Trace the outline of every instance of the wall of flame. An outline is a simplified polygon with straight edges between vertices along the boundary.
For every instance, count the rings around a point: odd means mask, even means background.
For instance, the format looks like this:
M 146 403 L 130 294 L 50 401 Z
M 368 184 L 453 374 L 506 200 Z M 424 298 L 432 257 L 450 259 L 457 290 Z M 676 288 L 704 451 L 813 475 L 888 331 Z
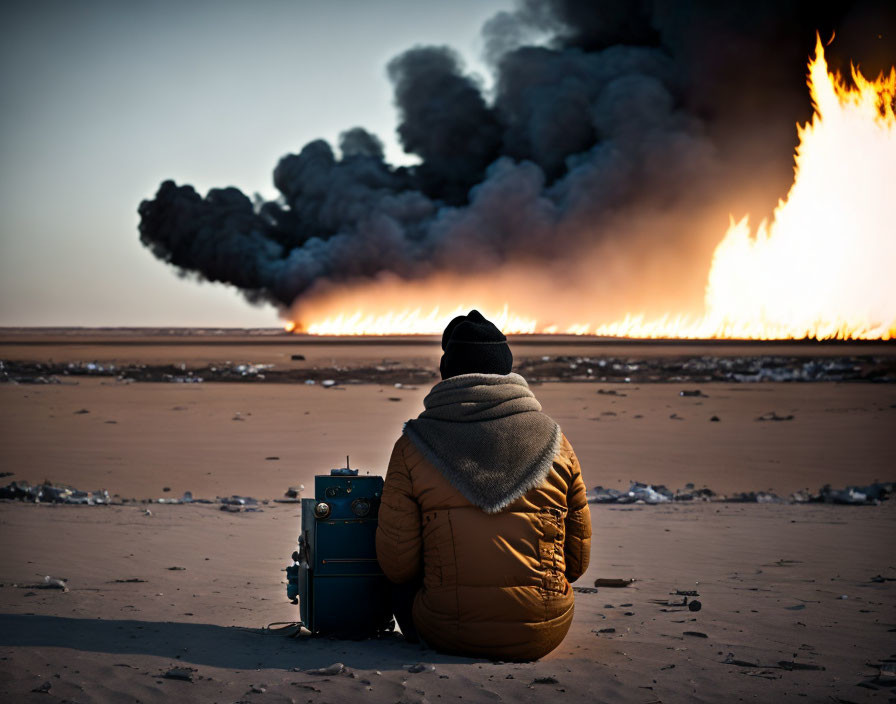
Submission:
M 557 333 L 637 338 L 840 339 L 891 339 L 896 337 L 896 121 L 896 67 L 871 81 L 853 67 L 851 83 L 829 72 L 820 40 L 809 64 L 808 86 L 815 110 L 808 124 L 799 125 L 793 184 L 768 221 L 762 221 L 754 231 L 747 217 L 730 219 L 729 228 L 715 250 L 706 280 L 703 309 L 662 313 L 630 312 L 607 321 L 606 302 L 589 281 L 608 274 L 584 258 L 581 266 L 545 271 L 536 266 L 506 268 L 490 276 L 470 277 L 437 274 L 417 282 L 390 277 L 316 292 L 289 311 L 286 329 L 324 335 L 439 334 L 450 319 L 476 307 L 507 333 Z M 651 290 L 658 308 L 665 301 L 661 280 Z

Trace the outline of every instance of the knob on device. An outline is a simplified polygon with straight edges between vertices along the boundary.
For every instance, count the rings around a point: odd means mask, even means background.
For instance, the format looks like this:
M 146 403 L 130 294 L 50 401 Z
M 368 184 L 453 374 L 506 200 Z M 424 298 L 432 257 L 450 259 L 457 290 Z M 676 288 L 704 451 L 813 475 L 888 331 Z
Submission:
M 369 514 L 371 506 L 369 500 L 361 498 L 354 500 L 351 505 L 352 512 L 359 517 L 364 517 Z

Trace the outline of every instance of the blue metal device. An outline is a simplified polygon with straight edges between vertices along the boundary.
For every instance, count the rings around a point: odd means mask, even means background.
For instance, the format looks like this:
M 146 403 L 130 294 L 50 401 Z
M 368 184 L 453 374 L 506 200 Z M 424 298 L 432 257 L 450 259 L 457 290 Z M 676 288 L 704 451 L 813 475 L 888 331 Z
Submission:
M 315 497 L 301 500 L 301 528 L 298 551 L 293 553 L 293 564 L 287 568 L 287 595 L 294 603 L 299 602 L 302 623 L 314 634 L 354 637 L 371 636 L 394 629 L 390 598 L 390 585 L 380 568 L 376 557 L 375 542 L 379 506 L 384 482 L 380 476 L 359 476 L 357 469 L 332 469 L 329 475 L 315 475 Z

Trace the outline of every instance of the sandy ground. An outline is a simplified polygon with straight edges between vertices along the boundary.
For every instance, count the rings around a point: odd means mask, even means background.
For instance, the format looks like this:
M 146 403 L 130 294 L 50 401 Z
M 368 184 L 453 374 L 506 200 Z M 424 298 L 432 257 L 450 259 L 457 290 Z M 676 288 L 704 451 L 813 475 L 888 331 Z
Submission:
M 613 702 L 759 701 L 885 702 L 893 690 L 860 687 L 878 672 L 867 664 L 895 657 L 896 582 L 871 583 L 871 576 L 896 577 L 891 545 L 896 525 L 896 504 L 862 507 L 697 504 L 688 506 L 595 508 L 592 566 L 578 584 L 590 585 L 595 577 L 635 577 L 629 588 L 578 594 L 574 627 L 560 648 L 536 664 L 495 663 L 443 656 L 393 638 L 357 642 L 262 635 L 256 629 L 268 622 L 297 619 L 296 608 L 285 601 L 282 568 L 299 526 L 296 506 L 271 505 L 262 513 L 228 515 L 211 506 L 153 506 L 151 517 L 140 507 L 37 506 L 7 503 L 0 505 L 3 540 L 0 560 L 0 692 L 4 701 L 151 702 L 181 701 L 318 702 L 528 701 Z M 664 611 L 650 599 L 670 599 L 675 589 L 699 590 L 702 611 Z M 786 660 L 825 668 L 805 671 L 723 664 L 729 653 L 737 660 L 767 666 Z M 316 677 L 301 671 L 342 661 L 355 676 Z M 69 578 L 70 592 L 29 588 L 46 574 Z M 193 683 L 162 678 L 171 667 L 195 667 Z M 435 671 L 410 675 L 406 668 L 418 662 L 435 665 Z M 31 693 L 48 682 L 49 694 Z M 533 683 L 552 676 L 557 683 Z
M 576 586 L 590 586 L 596 577 L 634 577 L 632 587 L 579 594 L 572 633 L 557 651 L 537 663 L 505 664 L 442 656 L 394 638 L 355 642 L 262 635 L 257 629 L 270 622 L 298 619 L 297 608 L 286 602 L 283 571 L 299 530 L 297 506 L 269 503 L 259 513 L 227 514 L 214 505 L 147 506 L 76 507 L 0 502 L 0 701 L 402 702 L 595 701 L 629 702 L 754 701 L 882 702 L 896 697 L 896 689 L 872 682 L 875 663 L 896 658 L 896 581 L 872 582 L 871 577 L 895 578 L 896 501 L 873 507 L 718 504 L 593 507 L 594 543 L 591 568 Z M 0 468 L 14 480 L 65 482 L 86 490 L 102 488 L 126 498 L 245 495 L 269 499 L 344 462 L 381 474 L 403 421 L 419 413 L 426 390 L 372 384 L 330 389 L 294 384 L 122 384 L 111 378 L 80 378 L 72 385 L 0 385 Z M 532 387 L 547 412 L 558 420 L 581 458 L 586 485 L 625 488 L 632 479 L 676 487 L 692 482 L 724 493 L 772 488 L 777 493 L 896 479 L 892 439 L 896 418 L 896 384 L 702 384 L 703 398 L 682 398 L 680 384 L 547 383 Z M 214 358 L 270 364 L 263 356 L 295 354 L 292 344 L 252 345 L 87 345 L 77 342 L 34 346 L 22 359 L 207 361 Z M 356 347 L 339 344 L 312 349 L 353 359 L 438 359 L 438 350 L 405 345 Z M 667 599 L 675 589 L 699 590 L 702 611 L 665 611 L 650 599 Z M 355 676 L 314 677 L 303 670 L 344 662 Z M 33 588 L 46 574 L 68 579 L 69 592 Z M 193 683 L 161 678 L 174 665 L 195 668 Z M 783 670 L 778 661 L 817 665 L 824 670 Z M 0 341 L 0 360 L 26 347 Z M 435 665 L 435 672 L 408 673 L 417 661 Z M 756 420 L 771 411 L 794 418 L 778 422 Z M 727 655 L 758 667 L 724 664 Z
M 77 385 L 0 385 L 0 464 L 16 478 L 36 483 L 48 479 L 89 491 L 103 488 L 127 498 L 178 496 L 189 489 L 197 498 L 238 494 L 266 498 L 281 497 L 289 485 L 310 485 L 313 475 L 343 465 L 348 454 L 353 467 L 382 474 L 404 421 L 419 414 L 427 388 L 396 389 L 391 386 L 361 385 L 330 389 L 296 384 L 120 384 L 111 379 L 81 378 Z M 690 482 L 724 493 L 771 489 L 783 494 L 802 488 L 816 490 L 827 482 L 837 487 L 896 479 L 891 437 L 896 419 L 896 385 L 840 384 L 702 384 L 705 399 L 678 396 L 687 386 L 668 384 L 613 386 L 589 383 L 550 383 L 532 387 L 547 412 L 558 421 L 579 455 L 587 486 L 627 487 L 630 480 L 665 484 L 674 490 Z M 756 421 L 771 411 L 795 417 L 789 421 Z M 601 390 L 625 395 L 600 395 Z

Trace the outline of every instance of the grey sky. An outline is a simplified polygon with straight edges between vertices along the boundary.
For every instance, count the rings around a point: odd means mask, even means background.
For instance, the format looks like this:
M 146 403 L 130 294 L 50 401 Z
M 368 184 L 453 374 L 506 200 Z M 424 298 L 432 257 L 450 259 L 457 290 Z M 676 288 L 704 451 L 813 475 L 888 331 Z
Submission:
M 390 162 L 406 161 L 394 138 L 395 116 L 384 64 L 397 53 L 416 44 L 450 44 L 462 54 L 470 68 L 481 71 L 479 28 L 490 15 L 511 5 L 511 0 L 412 0 L 331 2 L 32 2 L 5 13 L 0 36 L 0 325 L 186 325 L 263 326 L 278 323 L 274 309 L 250 307 L 232 288 L 180 279 L 138 243 L 136 207 L 167 178 L 193 185 L 203 195 L 209 188 L 232 185 L 270 198 L 275 195 L 270 176 L 279 158 L 319 136 L 334 142 L 339 132 L 359 124 L 381 136 Z

